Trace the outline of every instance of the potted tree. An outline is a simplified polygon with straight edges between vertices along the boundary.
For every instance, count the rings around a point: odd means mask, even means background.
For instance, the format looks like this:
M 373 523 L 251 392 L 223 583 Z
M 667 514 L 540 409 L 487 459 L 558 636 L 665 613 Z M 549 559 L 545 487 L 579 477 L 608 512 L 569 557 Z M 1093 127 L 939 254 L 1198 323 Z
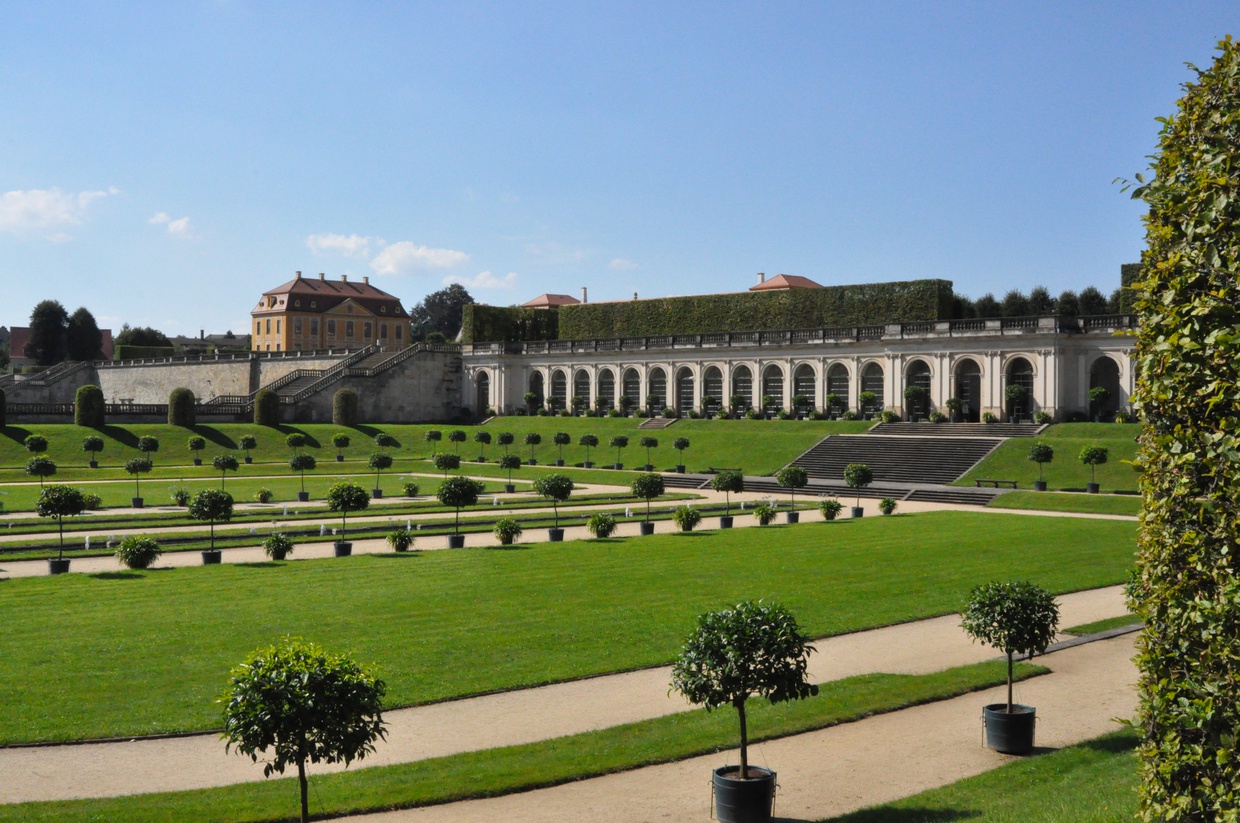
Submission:
M 654 525 L 650 518 L 650 500 L 663 496 L 665 489 L 662 475 L 655 473 L 645 473 L 637 476 L 632 482 L 630 488 L 632 495 L 646 500 L 646 518 L 640 525 L 640 534 L 645 537 L 654 533 Z
M 217 521 L 225 523 L 230 522 L 233 512 L 233 498 L 225 490 L 205 489 L 196 493 L 190 503 L 188 515 L 195 520 L 210 522 L 210 549 L 201 551 L 203 565 L 212 565 L 221 563 L 221 552 L 214 547 L 214 526 Z
M 928 392 L 923 386 L 915 385 L 910 385 L 905 388 L 904 395 L 908 420 L 914 422 L 920 419 L 924 414 L 924 405 Z
M 724 766 L 714 770 L 713 781 L 715 816 L 725 823 L 765 823 L 771 819 L 776 777 L 773 771 L 749 765 L 746 703 L 751 696 L 760 696 L 772 703 L 801 699 L 818 694 L 818 687 L 808 680 L 808 658 L 814 649 L 792 615 L 779 604 L 747 601 L 726 609 L 703 614 L 673 665 L 671 687 L 708 711 L 728 705 L 737 711 L 740 735 L 740 766 Z
M 149 473 L 152 469 L 152 462 L 148 459 L 139 457 L 130 459 L 125 465 L 124 468 L 127 473 L 134 477 L 135 483 L 135 496 L 131 499 L 132 508 L 143 508 L 144 502 L 140 490 L 140 475 Z
M 842 397 L 837 393 L 832 392 L 825 395 L 826 410 L 830 419 L 834 420 L 842 410 Z
M 434 458 L 437 452 L 437 445 L 442 439 L 442 431 L 432 429 L 424 433 L 424 440 L 431 444 L 431 450 L 430 459 Z
M 468 436 L 464 430 L 456 429 L 449 432 L 448 437 L 449 442 L 454 443 L 454 453 L 459 455 L 460 444 L 466 442 Z
M 633 398 L 626 395 L 622 395 L 619 400 L 619 405 L 623 416 L 628 417 L 636 402 Z
M 225 489 L 225 478 L 228 471 L 237 471 L 239 468 L 239 464 L 234 454 L 222 454 L 213 458 L 212 463 L 213 468 L 221 473 L 221 490 Z
M 66 485 L 52 485 L 42 489 L 36 505 L 36 512 L 39 517 L 53 517 L 58 525 L 59 543 L 58 555 L 56 559 L 49 558 L 49 573 L 53 575 L 69 572 L 70 561 L 63 557 L 64 546 L 63 539 L 63 517 L 80 515 L 85 509 L 85 499 L 80 491 Z
M 1039 477 L 1034 485 L 1036 491 L 1047 491 L 1047 485 L 1043 477 L 1043 465 L 1052 462 L 1054 457 L 1054 451 L 1051 445 L 1044 442 L 1039 441 L 1031 444 L 1027 459 L 1039 465 Z
M 860 491 L 873 483 L 873 473 L 868 465 L 861 463 L 853 463 L 847 465 L 844 471 L 844 478 L 846 485 L 857 493 L 856 504 L 851 510 L 851 516 L 855 518 L 863 517 L 864 511 L 860 503 Z
M 613 466 L 614 470 L 623 470 L 623 465 L 621 455 L 622 450 L 628 446 L 629 442 L 629 437 L 622 435 L 616 435 L 611 438 L 609 445 L 617 450 L 617 459 Z
M 1010 384 L 1005 389 L 1004 395 L 1009 405 L 1009 421 L 1012 423 L 1018 423 L 1029 392 L 1025 386 L 1018 384 Z
M 277 532 L 269 535 L 263 541 L 262 546 L 266 555 L 273 561 L 284 561 L 293 551 L 294 545 L 291 539 L 287 535 Z
M 333 447 L 337 448 L 336 462 L 344 462 L 344 450 L 350 446 L 351 442 L 351 436 L 345 432 L 337 432 L 332 435 L 331 440 Z
M 515 438 L 513 434 L 509 432 L 502 432 L 497 435 L 496 440 L 497 443 L 504 448 L 504 454 L 507 455 L 510 453 L 509 448 L 515 442 Z
M 1094 422 L 1102 422 L 1103 411 L 1110 397 L 1110 391 L 1106 388 L 1102 386 L 1095 386 L 1089 390 L 1088 396 L 1093 412 L 1093 416 Z
M 305 490 L 304 479 L 304 475 L 307 470 L 313 470 L 317 467 L 317 462 L 314 456 L 307 453 L 297 453 L 292 456 L 289 463 L 291 469 L 300 473 L 301 481 L 301 489 L 297 494 L 297 498 L 299 502 L 307 502 L 309 499 L 309 493 Z
M 887 497 L 881 499 L 878 504 L 878 509 L 883 516 L 890 516 L 897 510 L 898 502 L 895 498 Z
M 583 410 L 587 404 L 585 398 L 575 394 L 570 401 L 573 411 L 574 416 L 581 416 Z
M 120 562 L 128 568 L 136 570 L 147 569 L 161 556 L 162 552 L 160 545 L 155 539 L 141 535 L 130 535 L 120 541 L 114 556 Z
M 565 532 L 558 525 L 558 503 L 568 500 L 574 489 L 574 484 L 571 478 L 562 474 L 549 474 L 534 480 L 534 491 L 541 496 L 550 500 L 553 505 L 554 527 L 549 530 L 549 542 L 562 542 Z
M 1087 485 L 1087 493 L 1096 494 L 1101 490 L 1096 480 L 1095 472 L 1096 466 L 1107 463 L 1109 456 L 1109 449 L 1096 445 L 1088 445 L 1081 450 L 1079 458 L 1082 463 L 1089 466 L 1091 471 L 1091 480 Z
M 57 471 L 57 464 L 48 457 L 38 456 L 28 460 L 25 470 L 27 475 L 38 477 L 41 490 L 44 486 L 45 478 L 50 477 L 55 475 Z
M 245 452 L 244 459 L 244 463 L 251 464 L 252 462 L 251 450 L 257 447 L 257 441 L 255 437 L 250 435 L 244 435 L 238 439 L 238 445 Z
M 536 432 L 530 432 L 525 435 L 524 440 L 525 444 L 530 447 L 530 452 L 529 465 L 537 465 L 536 454 L 536 450 L 542 439 L 540 434 Z
M 31 454 L 40 455 L 47 451 L 49 443 L 46 437 L 36 434 L 32 434 L 23 439 L 23 443 L 25 450 Z
M 558 456 L 556 462 L 556 467 L 562 467 L 565 465 L 563 455 L 563 446 L 571 444 L 572 440 L 571 435 L 565 432 L 558 432 L 553 435 L 553 443 L 558 447 Z
M 760 526 L 767 526 L 775 520 L 777 512 L 775 508 L 765 503 L 760 503 L 753 508 L 753 514 Z
M 458 455 L 447 453 L 436 454 L 433 460 L 436 469 L 444 472 L 445 479 L 448 472 L 457 470 L 460 466 L 460 459 Z
M 651 449 L 658 447 L 659 443 L 657 438 L 649 436 L 642 436 L 639 441 L 640 447 L 646 449 L 647 458 L 647 462 L 644 467 L 644 471 L 649 472 L 654 471 L 654 467 L 651 461 L 651 457 L 650 453 Z
M 744 479 L 742 471 L 724 470 L 715 474 L 711 481 L 711 488 L 716 492 L 721 492 L 725 494 L 725 515 L 720 517 L 720 528 L 725 530 L 733 527 L 733 519 L 730 513 L 730 493 L 739 493 L 744 491 Z
M 381 450 L 386 449 L 399 448 L 399 442 L 391 435 L 383 432 L 379 432 L 373 437 L 376 448 Z
M 149 460 L 151 460 L 153 467 L 153 460 L 150 455 L 157 453 L 160 445 L 158 439 L 152 436 L 139 437 L 137 444 L 137 449 Z
M 522 534 L 523 530 L 518 521 L 512 518 L 501 518 L 495 522 L 493 529 L 493 533 L 501 545 L 507 546 L 512 545 L 517 538 Z
M 1008 666 L 1006 703 L 988 704 L 984 708 L 987 745 L 1003 753 L 1022 754 L 1032 750 L 1034 740 L 1035 708 L 1013 703 L 1012 691 L 1014 656 L 1018 654 L 1032 656 L 1045 650 L 1054 638 L 1059 619 L 1058 607 L 1049 592 L 1029 582 L 992 582 L 976 587 L 971 593 L 962 617 L 962 628 L 974 639 L 998 649 L 1006 654 Z
M 391 456 L 385 452 L 375 452 L 368 458 L 368 467 L 376 472 L 376 483 L 372 493 L 372 498 L 380 500 L 383 496 L 383 492 L 381 486 L 381 473 L 392 466 L 393 460 Z
M 89 436 L 83 439 L 83 451 L 87 452 L 91 455 L 89 461 L 89 467 L 92 469 L 98 469 L 97 455 L 103 450 L 105 443 L 103 438 L 99 436 Z
M 534 415 L 536 410 L 539 405 L 539 398 L 537 394 L 533 392 L 526 392 L 523 396 L 523 400 L 526 406 L 528 414 Z
M 485 449 L 492 441 L 492 436 L 489 432 L 480 430 L 474 433 L 474 441 L 480 445 L 480 452 L 476 462 L 481 463 L 486 463 L 485 453 Z
M 341 481 L 332 485 L 328 490 L 326 499 L 330 510 L 342 512 L 342 524 L 339 538 L 333 545 L 335 557 L 351 556 L 352 543 L 346 540 L 347 515 L 351 512 L 365 511 L 368 507 L 370 502 L 370 497 L 360 485 L 351 481 Z
M 505 485 L 504 489 L 505 493 L 515 493 L 515 486 L 512 480 L 512 472 L 520 467 L 522 463 L 520 459 L 517 455 L 506 455 L 501 457 L 498 465 L 502 469 L 507 470 L 508 474 L 508 481 Z
M 201 450 L 205 448 L 206 442 L 204 438 L 200 436 L 192 436 L 187 439 L 187 448 L 194 453 L 193 466 L 202 466 Z
M 790 524 L 799 523 L 799 513 L 795 509 L 795 493 L 798 488 L 804 488 L 808 483 L 808 477 L 806 471 L 801 466 L 791 465 L 780 470 L 777 474 L 776 479 L 779 486 L 788 489 L 790 493 L 792 510 L 786 513 L 786 522 Z
M 294 432 L 286 435 L 286 444 L 294 454 L 300 453 L 307 443 L 307 438 L 305 434 L 300 432 Z
M 484 487 L 483 483 L 464 476 L 455 476 L 445 480 L 440 486 L 436 494 L 437 498 L 442 505 L 454 507 L 455 513 L 454 534 L 448 536 L 448 547 L 452 549 L 463 548 L 465 538 L 460 532 L 459 514 L 462 508 L 475 505 Z
M 677 507 L 673 513 L 673 520 L 682 532 L 690 532 L 701 522 L 701 514 L 695 509 L 688 505 Z
M 819 509 L 825 521 L 834 521 L 843 508 L 841 503 L 835 499 L 822 499 L 819 504 Z
M 729 397 L 729 401 L 733 418 L 740 419 L 748 409 L 748 399 L 745 395 L 738 393 L 734 393 Z
M 957 397 L 950 397 L 943 403 L 949 412 L 951 423 L 959 422 L 961 413 L 963 408 L 963 401 Z
M 593 434 L 584 434 L 579 439 L 578 444 L 586 448 L 586 458 L 583 464 L 584 468 L 592 468 L 593 464 L 590 458 L 590 449 L 598 446 L 599 440 L 597 436 Z
M 678 454 L 678 463 L 675 468 L 677 473 L 685 473 L 685 467 L 684 463 L 683 452 L 690 447 L 690 440 L 685 437 L 678 437 L 673 442 L 673 448 L 677 450 Z
M 860 412 L 865 420 L 871 420 L 875 411 L 875 407 L 878 397 L 876 393 L 872 391 L 863 391 L 858 394 L 858 403 Z

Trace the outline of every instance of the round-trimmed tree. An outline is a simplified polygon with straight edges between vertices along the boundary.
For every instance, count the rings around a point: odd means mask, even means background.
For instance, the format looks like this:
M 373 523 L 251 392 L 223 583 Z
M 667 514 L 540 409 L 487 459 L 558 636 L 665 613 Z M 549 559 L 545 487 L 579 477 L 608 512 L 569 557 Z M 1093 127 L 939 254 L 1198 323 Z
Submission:
M 97 460 L 98 454 L 105 448 L 105 440 L 101 437 L 92 435 L 83 439 L 82 450 L 90 454 L 90 460 L 91 464 L 97 464 Z
M 368 460 L 368 467 L 376 472 L 376 480 L 375 491 L 381 490 L 381 473 L 385 470 L 391 468 L 393 461 L 392 457 L 388 454 L 384 452 L 378 452 L 371 454 Z
M 140 476 L 149 473 L 153 467 L 153 463 L 149 459 L 143 458 L 131 458 L 124 466 L 125 471 L 133 477 L 135 481 L 135 498 L 141 499 L 140 484 Z
M 41 488 L 44 487 L 45 478 L 51 477 L 55 475 L 57 471 L 57 464 L 49 458 L 40 456 L 29 459 L 25 470 L 27 475 L 39 478 Z
M 856 506 L 860 508 L 860 492 L 871 484 L 874 478 L 872 469 L 865 463 L 851 463 L 846 466 L 844 472 L 844 478 L 846 485 L 857 493 Z
M 359 411 L 359 402 L 357 393 L 351 389 L 343 388 L 336 391 L 333 396 L 332 413 L 332 421 L 334 425 L 352 428 L 357 426 Z
M 558 460 L 562 465 L 563 461 L 563 446 L 571 444 L 572 440 L 571 435 L 566 432 L 556 432 L 553 436 L 553 442 L 558 448 Z
M 430 443 L 432 448 L 431 457 L 433 459 L 437 451 L 437 445 L 442 439 L 442 431 L 432 429 L 425 432 L 424 439 L 426 442 Z
M 465 431 L 458 429 L 450 431 L 448 435 L 448 441 L 454 444 L 454 453 L 459 454 L 460 444 L 466 442 L 467 438 L 467 435 Z
M 530 447 L 530 464 L 533 465 L 536 463 L 536 450 L 542 441 L 541 435 L 536 432 L 530 432 L 525 435 L 524 440 L 525 444 Z
M 173 388 L 169 395 L 167 417 L 169 425 L 187 428 L 193 427 L 196 423 L 196 397 L 190 389 L 183 387 Z
M 485 462 L 485 449 L 492 441 L 492 435 L 486 431 L 480 430 L 474 433 L 474 441 L 480 445 L 480 452 L 478 462 Z
M 678 454 L 678 467 L 683 467 L 684 463 L 683 453 L 690 447 L 690 440 L 685 437 L 678 437 L 673 442 L 673 448 L 677 450 Z
M 44 436 L 36 434 L 32 434 L 23 439 L 23 445 L 25 450 L 33 454 L 41 454 L 48 450 L 48 440 Z
M 662 475 L 655 473 L 644 473 L 637 476 L 632 482 L 630 488 L 632 495 L 646 500 L 646 523 L 650 523 L 650 501 L 655 498 L 660 497 L 664 494 L 665 488 Z
M 227 523 L 232 519 L 234 500 L 226 491 L 213 489 L 205 489 L 196 493 L 191 500 L 188 511 L 189 516 L 196 520 L 210 522 L 210 549 L 214 551 L 214 527 L 217 522 Z
M 306 471 L 313 470 L 317 468 L 317 462 L 314 456 L 307 453 L 299 453 L 294 455 L 290 458 L 289 465 L 291 470 L 299 472 L 301 483 L 301 492 L 305 494 L 305 487 L 304 476 Z
M 280 421 L 279 397 L 272 389 L 262 388 L 255 394 L 253 404 L 254 424 L 270 427 L 278 426 Z
M 516 455 L 509 454 L 500 458 L 498 465 L 500 468 L 508 472 L 508 484 L 512 486 L 512 472 L 520 467 L 522 463 L 521 459 Z
M 509 454 L 509 447 L 515 442 L 515 438 L 513 434 L 509 432 L 502 432 L 497 435 L 496 440 L 497 444 L 503 447 L 505 455 Z
M 252 460 L 251 451 L 257 447 L 257 438 L 251 435 L 242 435 L 238 441 L 238 445 L 245 453 L 245 458 L 247 463 Z
M 541 496 L 548 499 L 553 503 L 554 521 L 554 528 L 558 528 L 558 503 L 567 501 L 574 490 L 574 484 L 571 478 L 564 474 L 554 473 L 542 476 L 534 481 L 534 491 Z
M 1109 457 L 1109 450 L 1105 447 L 1094 445 L 1090 445 L 1083 448 L 1080 454 L 1079 458 L 1082 463 L 1090 467 L 1091 473 L 1091 483 L 1096 483 L 1095 469 L 1099 465 L 1107 464 Z
M 343 461 L 344 454 L 344 450 L 350 446 L 351 442 L 351 438 L 349 434 L 345 432 L 337 432 L 332 435 L 331 440 L 332 444 L 337 450 L 337 455 L 338 461 Z
M 145 457 L 153 463 L 153 459 L 151 456 L 159 451 L 160 445 L 159 441 L 156 437 L 150 436 L 143 436 L 138 439 L 137 448 Z
M 459 514 L 462 508 L 475 505 L 485 486 L 482 482 L 463 476 L 454 476 L 443 481 L 436 493 L 436 497 L 442 505 L 453 507 L 455 511 L 454 533 L 460 534 Z
M 201 460 L 201 451 L 205 448 L 206 444 L 205 438 L 198 436 L 192 436 L 187 439 L 187 449 L 193 452 L 196 466 Z
M 642 436 L 639 441 L 639 446 L 645 449 L 647 458 L 646 464 L 647 468 L 652 466 L 651 459 L 651 450 L 659 446 L 659 442 L 657 438 L 650 436 Z
M 360 485 L 351 481 L 342 481 L 334 484 L 329 488 L 326 497 L 330 511 L 341 511 L 342 521 L 340 540 L 344 540 L 346 530 L 348 513 L 367 510 L 370 502 L 370 497 Z
M 586 448 L 586 454 L 585 463 L 591 464 L 590 455 L 590 450 L 599 445 L 599 440 L 596 435 L 587 433 L 582 435 L 579 439 L 578 444 Z
M 962 628 L 973 638 L 1006 653 L 1008 666 L 1007 685 L 1007 712 L 1012 712 L 1013 659 L 1016 654 L 1030 655 L 1043 652 L 1054 638 L 1059 618 L 1058 606 L 1049 592 L 1029 582 L 993 582 L 978 586 L 971 592 L 968 603 L 962 614 Z
M 622 453 L 623 449 L 627 448 L 629 444 L 629 438 L 624 435 L 616 435 L 611 438 L 609 443 L 610 447 L 615 448 L 617 456 L 616 461 L 617 466 L 622 465 Z
M 438 453 L 434 457 L 433 462 L 437 470 L 444 472 L 446 478 L 448 472 L 457 470 L 460 466 L 460 459 L 459 455 L 448 453 Z
M 226 473 L 229 471 L 237 471 L 239 468 L 239 462 L 234 454 L 222 454 L 215 456 L 212 460 L 212 465 L 215 470 L 221 472 L 221 491 L 225 488 Z
M 790 465 L 780 470 L 777 474 L 776 479 L 779 486 L 789 490 L 792 503 L 795 506 L 795 494 L 797 489 L 805 487 L 808 483 L 808 476 L 804 468 L 794 465 Z
M 57 484 L 43 488 L 36 504 L 36 512 L 39 517 L 52 517 L 58 525 L 59 544 L 58 559 L 63 559 L 63 518 L 67 516 L 73 516 L 81 514 L 85 509 L 85 499 L 80 491 L 69 486 Z
M 725 470 L 717 473 L 711 480 L 711 486 L 714 491 L 725 493 L 725 516 L 730 516 L 730 494 L 744 492 L 744 478 L 742 471 Z
M 105 424 L 105 403 L 103 393 L 99 386 L 87 384 L 79 387 L 75 393 L 74 416 L 74 421 L 76 425 L 89 428 L 102 428 Z
M 1051 445 L 1041 441 L 1031 444 L 1028 454 L 1028 460 L 1036 463 L 1039 467 L 1039 482 L 1043 482 L 1043 465 L 1052 462 L 1054 458 L 1054 451 Z

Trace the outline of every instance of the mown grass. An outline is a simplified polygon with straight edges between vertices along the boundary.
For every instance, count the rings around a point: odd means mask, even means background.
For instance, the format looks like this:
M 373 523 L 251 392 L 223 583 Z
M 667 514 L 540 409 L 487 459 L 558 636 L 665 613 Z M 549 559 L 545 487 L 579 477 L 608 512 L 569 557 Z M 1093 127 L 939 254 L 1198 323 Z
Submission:
M 1136 819 L 1138 778 L 1135 748 L 1138 742 L 1136 732 L 1125 730 L 1037 757 L 1018 760 L 1003 767 L 895 802 L 824 820 L 819 823 L 947 823 L 954 820 L 975 823 L 1126 823 Z
M 1095 495 L 1072 493 L 1038 492 L 1015 491 L 1002 494 L 989 503 L 990 508 L 1025 510 L 1071 512 L 1137 516 L 1140 511 L 1141 499 L 1134 495 L 1099 494 Z
M 1140 617 L 1134 614 L 1127 614 L 1121 616 L 1100 620 L 1063 629 L 1064 632 L 1079 635 L 1085 635 L 1125 626 L 1140 624 L 1142 621 Z
M 716 712 L 690 711 L 577 735 L 390 766 L 359 769 L 311 778 L 311 812 L 316 815 L 335 816 L 404 808 L 521 791 L 734 748 L 738 737 L 736 713 L 726 709 Z M 773 706 L 755 698 L 746 706 L 752 743 L 828 727 L 878 713 L 954 696 L 1006 682 L 1004 664 L 991 662 L 927 675 L 871 674 L 823 684 L 817 697 Z M 226 820 L 236 823 L 287 820 L 296 806 L 298 788 L 293 777 L 219 788 L 104 799 L 0 805 L 0 821 L 78 821 L 125 820 L 134 823 L 169 823 L 186 820 Z M 1022 664 L 1017 673 L 1022 679 L 1047 670 Z
M 0 614 L 7 616 L 0 640 L 0 692 L 14 711 L 0 713 L 0 742 L 71 739 L 206 729 L 219 724 L 214 704 L 231 668 L 252 650 L 286 635 L 302 636 L 374 663 L 388 682 L 391 704 L 404 705 L 668 663 L 701 612 L 746 598 L 769 598 L 788 606 L 812 635 L 828 635 L 956 611 L 973 585 L 992 579 L 1030 579 L 1058 593 L 1114 584 L 1126 579 L 1135 544 L 1135 524 L 960 512 L 935 513 L 779 527 L 523 546 L 516 550 L 481 549 L 87 575 L 0 580 Z
M 1138 425 L 1107 423 L 1080 423 L 1051 425 L 1038 440 L 1048 443 L 1054 450 L 1054 461 L 1043 465 L 1044 478 L 1051 490 L 1083 491 L 1090 480 L 1090 468 L 1079 461 L 1079 454 L 1086 445 L 1099 445 L 1109 449 L 1109 462 L 1096 468 L 1097 481 L 1103 491 L 1136 491 L 1137 475 L 1132 466 L 1122 461 L 1132 461 L 1136 452 L 1136 437 L 1141 429 Z M 1038 465 L 1028 460 L 1029 448 L 1036 438 L 1010 438 L 959 481 L 958 485 L 972 486 L 975 478 L 1015 479 L 1030 487 L 1038 477 Z

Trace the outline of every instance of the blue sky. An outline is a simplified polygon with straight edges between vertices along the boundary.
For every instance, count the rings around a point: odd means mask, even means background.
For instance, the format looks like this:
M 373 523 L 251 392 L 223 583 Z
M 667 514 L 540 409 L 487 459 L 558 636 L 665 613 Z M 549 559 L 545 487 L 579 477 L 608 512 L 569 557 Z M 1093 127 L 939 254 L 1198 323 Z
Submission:
M 261 2 L 8 4 L 0 37 L 0 266 L 4 287 L 0 325 L 24 325 L 35 302 L 48 298 L 91 309 L 103 326 L 153 325 L 170 333 L 244 331 L 259 294 L 293 274 L 364 277 L 411 305 L 448 282 L 462 282 L 479 301 L 507 305 L 550 291 L 605 300 L 746 289 L 760 272 L 805 275 L 825 284 L 942 277 L 970 296 L 1016 289 L 1116 288 L 1120 263 L 1136 261 L 1142 246 L 1141 211 L 1111 180 L 1141 171 L 1189 73 L 1184 62 L 1209 65 L 1217 39 L 1240 30 L 1233 2 L 843 3 L 263 3 Z

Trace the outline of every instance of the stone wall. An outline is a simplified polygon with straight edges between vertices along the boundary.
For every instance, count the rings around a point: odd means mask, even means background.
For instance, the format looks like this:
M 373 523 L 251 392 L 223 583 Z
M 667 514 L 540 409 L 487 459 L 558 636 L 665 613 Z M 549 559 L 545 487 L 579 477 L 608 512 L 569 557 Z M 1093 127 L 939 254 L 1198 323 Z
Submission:
M 421 352 L 373 377 L 346 377 L 293 407 L 281 407 L 282 421 L 287 422 L 310 423 L 329 423 L 332 419 L 332 406 L 335 392 L 341 389 L 351 389 L 359 395 L 359 421 L 378 423 L 446 421 L 459 417 L 462 405 L 462 362 L 459 352 Z

